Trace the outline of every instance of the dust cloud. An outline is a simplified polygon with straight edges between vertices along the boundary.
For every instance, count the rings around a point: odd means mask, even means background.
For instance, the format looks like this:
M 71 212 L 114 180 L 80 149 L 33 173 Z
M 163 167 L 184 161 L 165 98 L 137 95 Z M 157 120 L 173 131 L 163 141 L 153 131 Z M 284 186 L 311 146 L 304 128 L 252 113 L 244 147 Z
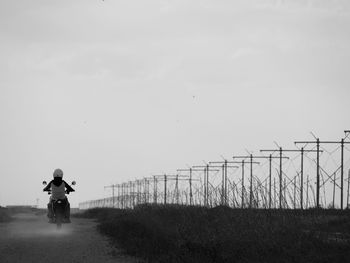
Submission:
M 106 237 L 99 234 L 96 229 L 96 224 L 93 220 L 72 218 L 72 224 L 64 224 L 61 229 L 57 229 L 55 224 L 48 224 L 46 215 L 38 215 L 29 213 L 27 214 L 16 214 L 14 221 L 7 223 L 0 223 L 0 247 L 1 263 L 14 263 L 21 262 L 32 263 L 49 262 L 53 263 L 60 262 L 92 263 L 97 262 L 103 262 L 107 263 L 116 262 L 139 262 L 120 253 L 120 251 L 110 245 Z
M 38 238 L 42 237 L 55 238 L 63 238 L 68 236 L 72 234 L 72 227 L 66 223 L 61 229 L 57 229 L 55 224 L 48 224 L 45 216 L 37 216 L 33 214 L 16 214 L 15 217 L 15 222 L 0 226 L 0 232 L 3 232 L 6 236 L 6 233 L 9 237 L 16 238 Z

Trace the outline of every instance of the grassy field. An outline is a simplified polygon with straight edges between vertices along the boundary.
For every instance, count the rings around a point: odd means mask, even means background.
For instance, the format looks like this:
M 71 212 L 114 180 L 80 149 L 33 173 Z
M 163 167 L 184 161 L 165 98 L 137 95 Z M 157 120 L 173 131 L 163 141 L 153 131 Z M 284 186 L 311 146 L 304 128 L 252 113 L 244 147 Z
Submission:
M 47 213 L 46 209 L 39 209 L 34 207 L 26 206 L 13 206 L 11 207 L 0 207 L 0 223 L 9 222 L 12 220 L 14 215 L 21 213 L 30 213 L 38 215 L 43 215 Z
M 6 208 L 0 207 L 0 223 L 7 222 L 11 221 L 11 215 L 10 211 Z
M 79 216 L 97 218 L 99 222 L 99 230 L 110 237 L 117 246 L 124 248 L 126 253 L 140 257 L 152 262 L 279 262 L 350 262 L 350 211 L 324 210 L 309 210 L 305 211 L 291 210 L 264 210 L 232 209 L 225 207 L 218 207 L 210 209 L 199 207 L 171 206 L 140 206 L 132 210 L 106 209 L 96 209 L 88 210 Z

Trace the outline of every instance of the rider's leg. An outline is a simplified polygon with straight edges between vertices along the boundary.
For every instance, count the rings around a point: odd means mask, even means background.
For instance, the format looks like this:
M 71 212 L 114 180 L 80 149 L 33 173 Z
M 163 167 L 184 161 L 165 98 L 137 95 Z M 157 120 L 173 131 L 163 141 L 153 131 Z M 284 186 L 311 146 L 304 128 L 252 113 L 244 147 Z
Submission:
M 65 210 L 65 217 L 68 223 L 70 223 L 70 203 L 68 202 L 68 198 L 67 200 L 66 198 L 67 202 Z
M 50 201 L 47 206 L 48 208 L 48 214 L 47 215 L 49 219 L 49 222 L 53 221 L 53 215 L 52 202 Z

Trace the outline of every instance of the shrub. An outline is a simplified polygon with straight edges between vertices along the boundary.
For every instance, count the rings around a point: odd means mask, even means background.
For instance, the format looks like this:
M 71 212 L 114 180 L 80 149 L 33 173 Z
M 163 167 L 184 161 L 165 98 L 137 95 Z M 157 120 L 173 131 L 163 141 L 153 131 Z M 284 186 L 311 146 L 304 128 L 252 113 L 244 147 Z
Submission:
M 345 238 L 340 242 L 331 238 L 330 231 L 341 231 L 349 226 L 349 212 L 313 210 L 309 211 L 288 210 L 233 209 L 226 207 L 218 207 L 211 209 L 175 205 L 165 206 L 144 205 L 137 207 L 133 210 L 105 209 L 96 209 L 85 212 L 85 216 L 99 218 L 99 230 L 112 238 L 115 243 L 124 248 L 127 253 L 145 258 L 150 262 L 270 262 L 328 262 L 331 258 L 333 262 L 344 262 L 344 259 L 350 256 L 349 242 Z
M 5 222 L 7 222 L 11 221 L 12 218 L 11 218 L 9 210 L 6 208 L 0 207 L 0 223 Z

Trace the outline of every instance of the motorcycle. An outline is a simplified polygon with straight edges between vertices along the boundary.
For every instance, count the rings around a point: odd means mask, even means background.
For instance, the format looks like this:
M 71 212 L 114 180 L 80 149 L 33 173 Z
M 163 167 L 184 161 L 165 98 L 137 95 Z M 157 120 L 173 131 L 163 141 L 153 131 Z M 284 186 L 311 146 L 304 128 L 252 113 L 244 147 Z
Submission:
M 51 213 L 53 216 L 51 223 L 55 223 L 57 227 L 57 229 L 61 229 L 63 223 L 70 223 L 70 221 L 68 222 L 65 216 L 66 214 L 66 209 L 70 209 L 68 199 L 66 198 L 64 199 L 52 199 L 50 203 L 51 203 L 51 205 L 49 209 L 51 209 Z M 76 185 L 76 181 L 72 181 L 71 186 L 72 186 Z M 47 185 L 47 181 L 43 181 L 43 185 Z M 67 194 L 71 193 L 67 189 L 65 192 Z M 51 191 L 48 191 L 49 196 L 51 193 Z

